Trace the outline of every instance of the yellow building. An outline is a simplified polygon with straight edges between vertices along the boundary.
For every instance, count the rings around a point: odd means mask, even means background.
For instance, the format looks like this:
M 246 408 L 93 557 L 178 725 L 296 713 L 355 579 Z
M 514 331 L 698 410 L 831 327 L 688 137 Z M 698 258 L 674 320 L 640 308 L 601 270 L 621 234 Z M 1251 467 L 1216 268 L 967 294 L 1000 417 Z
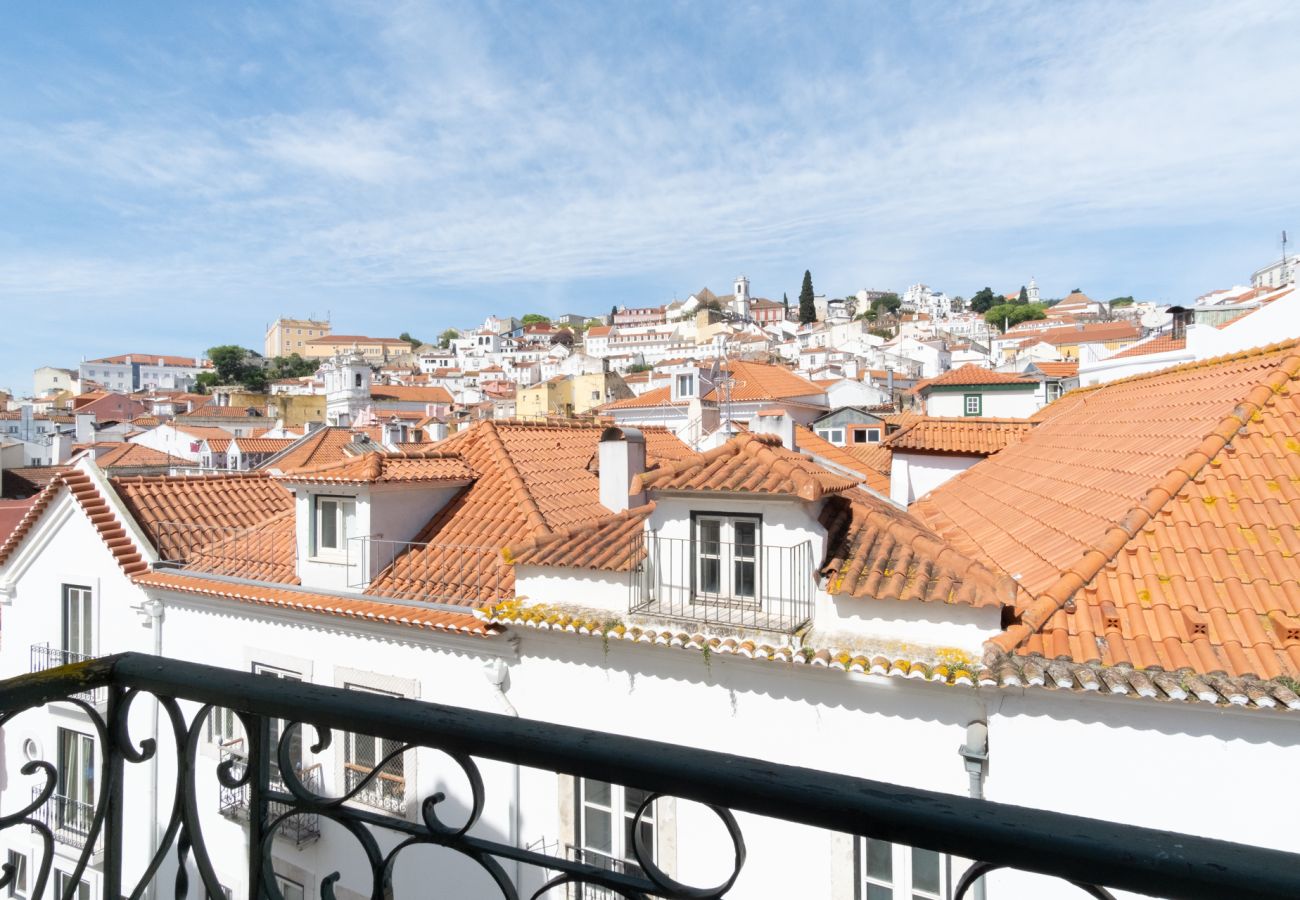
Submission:
M 588 415 L 604 403 L 632 397 L 633 393 L 621 376 L 616 373 L 593 373 L 574 376 L 558 376 L 530 387 L 519 387 L 516 392 L 516 404 L 515 415 L 520 418 L 542 418 L 554 416 Z
M 364 359 L 373 366 L 383 364 L 412 352 L 411 344 L 399 338 L 374 338 L 357 335 L 326 335 L 306 341 L 302 349 L 295 348 L 304 358 L 329 359 L 340 353 L 360 352 Z
M 295 352 L 302 356 L 307 357 L 306 346 L 309 340 L 331 334 L 331 323 L 326 321 L 280 318 L 268 328 L 264 340 L 264 356 L 271 358 L 290 355 Z

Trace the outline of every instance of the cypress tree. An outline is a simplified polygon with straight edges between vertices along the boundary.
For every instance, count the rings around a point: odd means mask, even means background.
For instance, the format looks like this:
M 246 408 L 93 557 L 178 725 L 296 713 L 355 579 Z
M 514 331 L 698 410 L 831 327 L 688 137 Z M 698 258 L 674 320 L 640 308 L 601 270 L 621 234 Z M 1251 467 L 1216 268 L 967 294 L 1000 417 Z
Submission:
M 799 300 L 799 323 L 804 324 L 816 321 L 816 313 L 813 286 L 810 271 L 806 270 L 804 274 Z
M 1016 302 L 1019 304 L 1025 304 L 1029 302 L 1026 286 L 1022 286 L 1020 290 L 1019 295 Z

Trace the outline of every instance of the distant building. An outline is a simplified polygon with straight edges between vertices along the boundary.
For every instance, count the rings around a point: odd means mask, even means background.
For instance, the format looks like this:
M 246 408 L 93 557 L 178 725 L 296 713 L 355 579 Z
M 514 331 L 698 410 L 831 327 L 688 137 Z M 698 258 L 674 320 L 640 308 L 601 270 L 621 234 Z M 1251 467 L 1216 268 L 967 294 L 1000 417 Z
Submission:
M 408 341 L 398 338 L 375 338 L 358 335 L 328 335 L 305 340 L 303 348 L 294 347 L 294 352 L 299 352 L 304 358 L 329 359 L 341 353 L 350 353 L 355 349 L 369 364 L 377 366 L 412 352 L 412 346 Z
M 1254 272 L 1251 277 L 1251 286 L 1255 288 L 1275 288 L 1292 283 L 1296 280 L 1296 268 L 1299 257 L 1295 255 L 1285 257 Z
M 661 305 L 656 307 L 636 308 L 622 308 L 615 312 L 612 324 L 616 326 L 642 326 L 663 324 L 666 320 L 666 307 Z
M 33 397 L 38 398 L 61 391 L 69 391 L 74 394 L 79 392 L 80 380 L 76 370 L 49 366 L 44 366 L 35 370 L 33 381 Z
M 264 355 L 268 358 L 290 355 L 294 352 L 306 357 L 306 342 L 318 337 L 327 336 L 331 333 L 332 327 L 330 322 L 310 319 L 297 319 L 281 318 L 268 327 L 264 340 Z
M 952 301 L 946 294 L 932 290 L 926 285 L 918 283 L 908 287 L 901 300 L 903 311 L 925 313 L 934 318 L 946 318 L 952 313 Z
M 202 369 L 194 358 L 190 357 L 143 354 L 126 354 L 84 361 L 80 365 L 78 375 L 81 382 L 93 381 L 106 390 L 125 392 L 144 390 L 190 390 Z

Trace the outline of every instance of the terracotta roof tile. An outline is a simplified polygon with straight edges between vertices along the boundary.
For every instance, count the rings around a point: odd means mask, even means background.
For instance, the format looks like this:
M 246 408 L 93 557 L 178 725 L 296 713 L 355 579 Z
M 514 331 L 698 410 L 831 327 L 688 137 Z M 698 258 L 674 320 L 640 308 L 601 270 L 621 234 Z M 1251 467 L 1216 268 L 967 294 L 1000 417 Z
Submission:
M 884 473 L 877 468 L 881 461 L 878 454 L 874 460 L 866 453 L 860 454 L 853 452 L 854 445 L 842 447 L 830 443 L 805 426 L 796 426 L 796 446 L 800 451 L 805 452 L 834 465 L 860 474 L 869 488 L 887 496 L 889 492 L 889 480 L 888 476 L 889 452 L 885 453 L 883 461 L 885 468 Z M 878 444 L 862 444 L 855 448 L 876 448 Z
M 940 386 L 953 386 L 1007 384 L 1016 384 L 1030 386 L 1034 383 L 1021 376 L 998 372 L 968 362 L 959 368 L 916 384 L 914 389 L 918 392 L 923 392 L 930 388 Z
M 240 437 L 234 439 L 242 453 L 269 454 L 279 453 L 295 443 L 299 438 Z
M 189 465 L 189 461 L 155 449 L 139 444 L 125 442 L 95 458 L 95 462 L 102 470 L 109 471 L 116 469 L 143 468 L 164 468 L 175 465 Z
M 1071 378 L 1078 375 L 1079 365 L 1078 361 L 1043 361 L 1033 363 L 1034 367 L 1038 369 L 1042 374 L 1050 378 Z
M 371 389 L 371 399 L 380 402 L 415 402 L 427 404 L 452 404 L 455 400 L 446 388 L 439 386 L 375 385 Z
M 518 565 L 532 565 L 548 567 L 564 567 L 627 572 L 645 556 L 645 544 L 640 540 L 646 520 L 655 507 L 654 502 L 590 523 L 585 523 L 538 536 L 509 549 L 506 554 L 509 562 Z
M 1289 625 L 1300 613 L 1300 461 L 1299 343 L 1289 342 L 1074 391 L 1053 406 L 1062 406 L 1021 441 L 935 490 L 913 508 L 955 546 L 984 556 L 1021 581 L 1020 621 L 997 638 L 990 649 L 1140 667 L 1185 668 L 1207 675 L 1300 675 L 1300 632 Z
M 1044 329 L 1011 329 L 1002 336 L 1006 338 L 1025 337 L 1020 346 L 1027 346 L 1041 342 L 1053 345 L 1069 345 L 1081 343 L 1131 341 L 1137 340 L 1142 334 L 1135 323 L 1126 321 L 1078 324 Z
M 135 582 L 143 586 L 266 606 L 272 606 L 352 619 L 378 622 L 485 637 L 500 633 L 500 629 L 470 613 L 449 612 L 435 607 L 390 603 L 368 598 L 362 599 L 315 593 L 286 586 L 268 585 L 245 585 L 156 570 L 137 576 Z
M 1022 439 L 1034 425 L 1026 419 L 962 417 L 922 417 L 886 438 L 884 442 L 894 451 L 970 454 L 989 456 Z
M 1113 359 L 1137 357 L 1158 353 L 1168 352 L 1185 349 L 1187 342 L 1185 337 L 1174 338 L 1171 334 L 1166 333 L 1157 335 L 1150 339 L 1127 347 L 1108 358 Z
M 807 457 L 784 448 L 774 435 L 741 434 L 716 448 L 646 472 L 633 480 L 632 491 L 655 490 L 783 494 L 814 501 L 825 495 L 845 490 L 862 481 L 861 477 L 840 475 L 821 467 Z
M 1014 601 L 1015 586 L 1011 579 L 968 557 L 940 539 L 919 520 L 886 501 L 856 489 L 826 500 L 819 518 L 827 533 L 826 556 L 819 570 L 828 578 L 827 591 L 832 594 L 895 600 L 970 604 L 974 606 L 993 606 Z
M 280 481 L 360 484 L 365 483 L 464 482 L 476 477 L 473 470 L 456 452 L 417 447 L 409 450 L 387 451 L 372 451 L 356 457 L 274 476 Z
M 342 461 L 349 457 L 344 451 L 354 440 L 352 431 L 342 427 L 325 427 L 306 434 L 278 456 L 269 461 L 260 468 L 271 468 L 284 472 L 321 466 Z

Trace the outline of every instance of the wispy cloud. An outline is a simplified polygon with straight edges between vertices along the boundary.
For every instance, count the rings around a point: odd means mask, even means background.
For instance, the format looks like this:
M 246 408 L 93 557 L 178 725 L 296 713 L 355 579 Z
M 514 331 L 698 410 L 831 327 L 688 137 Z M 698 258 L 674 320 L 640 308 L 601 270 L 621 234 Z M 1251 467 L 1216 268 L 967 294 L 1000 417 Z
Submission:
M 403 289 L 486 291 L 494 285 L 607 283 L 620 278 L 644 299 L 674 278 L 687 285 L 745 267 L 752 276 L 817 264 L 828 288 L 955 279 L 961 291 L 999 266 L 1024 266 L 1019 244 L 1053 234 L 1073 265 L 1089 245 L 1096 276 L 1119 284 L 1133 274 L 1107 268 L 1096 236 L 1106 230 L 1257 226 L 1263 234 L 1294 216 L 1297 205 L 1284 187 L 1300 174 L 1290 90 L 1300 76 L 1300 60 L 1276 48 L 1300 24 L 1300 8 L 1270 2 L 1242 6 L 1051 4 L 633 9 L 368 4 L 319 12 L 312 6 L 196 24 L 183 19 L 124 44 L 91 29 L 60 44 L 57 69 L 33 54 L 4 70 L 40 84 L 48 102 L 38 112 L 20 98 L 22 78 L 0 89 L 0 299 L 22 301 L 39 295 L 67 295 L 71 303 L 109 297 L 226 296 L 223 308 L 232 317 L 263 315 L 263 297 Z M 1182 270 L 1169 272 L 1171 290 L 1191 289 Z M 989 261 L 999 235 L 1007 259 Z

